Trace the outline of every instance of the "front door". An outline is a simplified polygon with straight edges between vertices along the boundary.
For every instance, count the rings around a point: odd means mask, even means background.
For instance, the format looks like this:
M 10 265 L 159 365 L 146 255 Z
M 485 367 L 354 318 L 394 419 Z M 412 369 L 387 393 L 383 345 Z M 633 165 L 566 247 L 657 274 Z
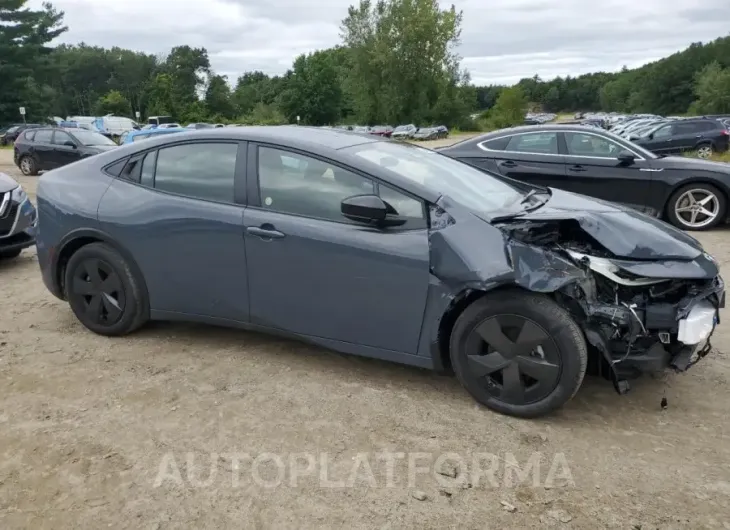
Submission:
M 57 130 L 54 133 L 52 143 L 53 147 L 49 154 L 52 158 L 53 167 L 60 167 L 79 160 L 80 156 L 79 147 L 69 134 L 63 131 Z
M 653 182 L 657 169 L 653 167 L 651 161 L 645 159 L 637 152 L 635 162 L 630 164 L 620 163 L 617 157 L 619 153 L 626 150 L 625 146 L 603 136 L 587 132 L 565 132 L 566 159 L 566 181 L 570 182 L 566 189 L 597 198 L 627 205 L 653 215 L 658 214 L 646 206 L 650 201 Z
M 421 201 L 400 191 L 377 183 L 373 179 L 301 153 L 270 147 L 252 145 L 249 154 L 249 205 L 245 212 L 244 219 L 252 323 L 310 336 L 412 354 L 416 354 L 429 282 L 429 249 L 425 207 Z M 351 223 L 340 214 L 340 202 L 347 196 L 377 193 L 409 221 L 403 227 L 382 229 Z
M 246 143 L 221 141 L 178 144 L 141 154 L 129 160 L 120 177 L 114 180 L 102 199 L 98 211 L 101 229 L 108 233 L 134 256 L 144 276 L 149 293 L 151 310 L 160 312 L 159 317 L 174 319 L 176 315 L 210 317 L 227 321 L 247 322 L 249 308 L 245 242 L 243 235 L 243 205 L 236 204 L 235 181 L 244 181 Z M 130 218 L 130 211 L 135 223 L 121 223 L 117 221 Z M 237 166 L 237 160 L 243 160 L 241 167 Z

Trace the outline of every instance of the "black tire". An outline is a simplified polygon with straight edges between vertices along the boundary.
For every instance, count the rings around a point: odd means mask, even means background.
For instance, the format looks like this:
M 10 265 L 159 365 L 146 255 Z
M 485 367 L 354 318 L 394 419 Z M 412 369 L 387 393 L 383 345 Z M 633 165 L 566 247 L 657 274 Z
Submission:
M 727 200 L 724 194 L 714 186 L 704 183 L 693 183 L 682 187 L 673 193 L 668 202 L 666 208 L 666 217 L 669 222 L 680 229 L 690 231 L 700 231 L 712 229 L 721 223 L 725 221 L 727 214 Z M 703 225 L 691 225 L 685 220 L 680 218 L 677 211 L 680 202 L 684 201 L 685 194 L 693 190 L 703 191 L 716 197 L 717 203 L 717 214 L 711 222 Z
M 25 155 L 19 159 L 18 164 L 21 171 L 25 176 L 34 176 L 38 175 L 38 168 L 36 163 L 32 156 Z
M 93 243 L 82 247 L 71 256 L 66 267 L 64 282 L 66 297 L 73 312 L 82 324 L 95 333 L 107 336 L 121 336 L 133 332 L 149 320 L 149 304 L 146 291 L 141 278 L 136 277 L 129 265 L 115 249 L 104 243 Z
M 0 260 L 11 259 L 17 258 L 21 253 L 22 249 L 15 249 L 17 250 L 1 251 L 0 252 Z
M 487 294 L 466 308 L 456 321 L 450 340 L 450 354 L 453 368 L 459 381 L 476 400 L 494 411 L 515 417 L 532 418 L 547 414 L 560 408 L 575 395 L 582 383 L 586 370 L 588 352 L 583 332 L 568 312 L 547 296 L 513 289 Z M 494 337 L 494 328 L 499 329 L 496 342 L 502 340 L 504 355 L 482 338 L 484 334 Z M 507 385 L 507 379 L 518 384 Z

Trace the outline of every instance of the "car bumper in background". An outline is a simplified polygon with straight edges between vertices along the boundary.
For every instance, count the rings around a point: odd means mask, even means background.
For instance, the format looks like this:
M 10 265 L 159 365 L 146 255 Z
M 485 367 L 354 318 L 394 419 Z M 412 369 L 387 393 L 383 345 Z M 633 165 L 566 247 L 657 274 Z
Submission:
M 35 241 L 37 222 L 37 212 L 31 201 L 27 199 L 20 203 L 11 202 L 6 208 L 5 212 L 1 212 L 0 223 L 0 251 L 12 251 L 27 248 L 33 245 Z

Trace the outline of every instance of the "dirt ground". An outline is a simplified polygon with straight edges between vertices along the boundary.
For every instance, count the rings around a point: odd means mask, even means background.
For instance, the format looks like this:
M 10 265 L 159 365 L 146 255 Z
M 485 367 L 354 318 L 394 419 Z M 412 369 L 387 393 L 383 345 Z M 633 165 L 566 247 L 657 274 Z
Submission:
M 711 355 L 687 373 L 637 381 L 628 395 L 619 397 L 608 382 L 591 378 L 562 412 L 545 420 L 523 421 L 495 414 L 475 404 L 455 379 L 412 368 L 338 354 L 304 345 L 251 333 L 183 324 L 154 324 L 127 338 L 107 339 L 83 330 L 67 306 L 47 293 L 40 278 L 34 250 L 26 250 L 18 260 L 0 265 L 1 304 L 0 309 L 0 528 L 56 529 L 75 528 L 370 528 L 395 529 L 454 528 L 730 528 L 730 324 L 720 325 Z M 730 261 L 730 231 L 725 229 L 699 235 L 706 247 L 722 264 Z M 19 177 L 8 150 L 0 150 L 0 170 Z M 18 178 L 33 198 L 37 178 Z

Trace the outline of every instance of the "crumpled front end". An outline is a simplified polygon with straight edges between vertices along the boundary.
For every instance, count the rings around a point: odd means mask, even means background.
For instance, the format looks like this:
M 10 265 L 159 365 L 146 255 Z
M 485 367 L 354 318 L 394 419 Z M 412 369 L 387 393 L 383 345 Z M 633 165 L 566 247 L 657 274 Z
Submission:
M 710 337 L 719 321 L 719 309 L 724 307 L 725 288 L 716 263 L 703 251 L 693 260 L 659 259 L 643 260 L 619 259 L 571 220 L 561 221 L 524 221 L 500 225 L 507 237 L 505 241 L 515 268 L 515 282 L 530 290 L 552 292 L 557 301 L 567 308 L 583 329 L 588 342 L 599 355 L 594 361 L 595 368 L 612 378 L 619 393 L 628 390 L 628 380 L 644 373 L 661 371 L 669 367 L 683 372 L 710 352 Z
M 568 310 L 582 329 L 593 354 L 589 360 L 589 371 L 611 378 L 620 393 L 628 390 L 629 380 L 643 373 L 657 372 L 671 367 L 682 372 L 710 352 L 710 338 L 719 320 L 719 309 L 725 305 L 725 287 L 715 260 L 701 250 L 697 241 L 682 235 L 677 238 L 677 249 L 672 249 L 670 233 L 656 238 L 659 251 L 652 250 L 652 239 L 647 237 L 656 226 L 638 224 L 634 234 L 619 230 L 613 217 L 603 223 L 595 210 L 583 219 L 570 213 L 550 219 L 532 219 L 518 218 L 492 223 L 451 203 L 444 197 L 431 210 L 431 273 L 453 297 L 452 305 L 475 291 L 487 291 L 507 285 L 517 285 L 528 290 L 547 294 Z

